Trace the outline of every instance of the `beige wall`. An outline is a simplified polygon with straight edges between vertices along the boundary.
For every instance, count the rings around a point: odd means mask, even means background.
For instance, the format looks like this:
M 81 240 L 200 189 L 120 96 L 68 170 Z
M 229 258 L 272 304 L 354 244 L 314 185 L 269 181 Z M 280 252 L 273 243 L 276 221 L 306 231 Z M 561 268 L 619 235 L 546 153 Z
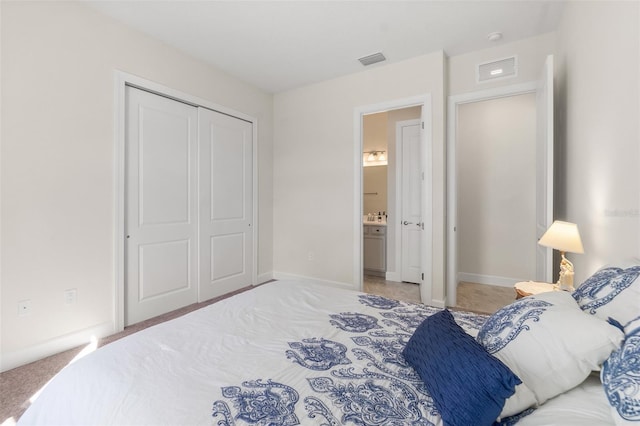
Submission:
M 382 212 L 387 210 L 387 165 L 363 167 L 363 214 Z M 381 112 L 379 113 L 364 115 L 362 126 L 363 152 L 378 151 L 384 151 L 386 156 L 388 156 L 387 137 L 387 112 Z
M 79 343 L 93 333 L 104 334 L 113 331 L 114 301 L 114 198 L 114 69 L 125 71 L 258 118 L 259 224 L 259 274 L 270 273 L 272 266 L 272 95 L 245 84 L 160 42 L 131 30 L 77 2 L 2 2 L 1 26 L 2 46 L 2 223 L 2 303 L 2 369 Z M 24 318 L 17 315 L 18 301 L 31 299 L 32 313 Z M 70 288 L 77 288 L 77 304 L 65 307 L 63 291 Z
M 512 284 L 516 282 L 535 278 L 536 230 L 535 204 L 536 200 L 536 95 L 533 93 L 459 105 L 458 113 L 457 142 L 456 146 L 458 175 L 457 184 L 458 268 L 460 280 L 495 284 L 499 281 Z
M 557 78 L 556 138 L 557 180 L 557 219 L 578 223 L 585 251 L 584 255 L 568 254 L 576 269 L 576 283 L 580 283 L 597 269 L 605 264 L 633 256 L 640 257 L 640 48 L 640 2 L 567 2 L 558 32 Z
M 363 117 L 363 151 L 387 151 L 387 112 L 378 112 L 380 113 L 368 114 Z
M 432 297 L 437 300 L 444 299 L 444 145 L 443 141 L 444 117 L 444 56 L 442 51 L 398 63 L 380 66 L 355 74 L 276 94 L 274 100 L 274 273 L 280 272 L 355 285 L 354 268 L 354 217 L 357 204 L 354 198 L 354 186 L 357 160 L 353 155 L 362 155 L 355 150 L 354 131 L 354 111 L 358 107 L 430 93 L 432 97 L 433 123 L 432 133 L 434 166 L 433 171 L 433 269 L 430 279 L 434 286 Z M 317 159 L 313 154 L 319 147 L 333 153 L 330 159 Z M 308 253 L 314 253 L 313 260 L 308 260 Z
M 382 213 L 387 211 L 387 171 L 388 167 L 385 164 L 380 166 L 371 166 L 363 168 L 363 211 L 365 215 L 371 213 L 377 214 L 378 212 Z

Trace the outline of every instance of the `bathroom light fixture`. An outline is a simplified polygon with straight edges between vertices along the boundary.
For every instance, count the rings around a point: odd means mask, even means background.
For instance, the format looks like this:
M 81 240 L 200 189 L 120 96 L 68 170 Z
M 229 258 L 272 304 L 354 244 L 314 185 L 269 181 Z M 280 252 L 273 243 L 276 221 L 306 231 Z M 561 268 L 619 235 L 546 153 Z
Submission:
M 585 252 L 584 251 L 577 225 L 572 223 L 555 220 L 538 242 L 538 244 L 555 249 L 560 251 L 561 255 L 560 270 L 559 279 L 556 286 L 561 290 L 573 291 L 574 266 L 565 256 L 565 252 L 569 252 L 581 254 Z
M 368 151 L 363 153 L 363 166 L 370 166 L 387 165 L 387 160 L 385 155 L 385 151 Z

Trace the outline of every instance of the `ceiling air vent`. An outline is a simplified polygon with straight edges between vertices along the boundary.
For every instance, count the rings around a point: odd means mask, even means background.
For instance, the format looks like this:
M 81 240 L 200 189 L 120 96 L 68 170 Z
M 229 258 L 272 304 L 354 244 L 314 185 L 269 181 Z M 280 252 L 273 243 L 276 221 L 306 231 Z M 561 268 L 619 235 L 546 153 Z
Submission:
M 362 65 L 366 66 L 381 62 L 386 60 L 385 56 L 380 52 L 378 52 L 358 59 L 362 64 Z
M 517 74 L 517 57 L 515 56 L 480 64 L 477 67 L 477 82 L 482 82 L 494 80 L 509 77 L 515 77 Z

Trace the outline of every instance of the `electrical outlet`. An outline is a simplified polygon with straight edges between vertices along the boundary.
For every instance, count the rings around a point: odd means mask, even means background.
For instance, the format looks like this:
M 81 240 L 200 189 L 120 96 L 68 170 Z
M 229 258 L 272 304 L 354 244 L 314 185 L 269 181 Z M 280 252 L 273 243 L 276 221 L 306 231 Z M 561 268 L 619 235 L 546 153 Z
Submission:
M 313 261 L 315 256 L 314 257 L 314 252 L 308 252 L 308 261 Z
M 71 305 L 76 303 L 77 299 L 77 289 L 73 288 L 75 289 L 68 289 L 64 291 L 65 306 L 66 305 Z
M 31 311 L 31 300 L 23 300 L 18 302 L 18 316 L 21 317 L 30 315 Z

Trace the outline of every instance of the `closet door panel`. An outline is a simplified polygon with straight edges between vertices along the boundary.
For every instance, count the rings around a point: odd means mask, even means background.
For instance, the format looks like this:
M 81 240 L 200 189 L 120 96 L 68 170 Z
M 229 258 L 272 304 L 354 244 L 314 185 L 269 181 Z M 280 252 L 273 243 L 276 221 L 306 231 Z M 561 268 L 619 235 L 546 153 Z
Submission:
M 200 107 L 199 112 L 200 173 L 200 248 L 201 252 L 200 277 L 200 300 L 206 300 L 252 284 L 253 269 L 253 234 L 252 230 L 253 204 L 253 173 L 252 166 L 253 126 L 249 122 Z
M 133 324 L 192 303 L 197 302 L 197 245 L 198 237 L 197 196 L 197 109 L 189 105 L 135 88 L 127 87 L 126 138 L 126 193 L 125 304 L 125 325 Z

